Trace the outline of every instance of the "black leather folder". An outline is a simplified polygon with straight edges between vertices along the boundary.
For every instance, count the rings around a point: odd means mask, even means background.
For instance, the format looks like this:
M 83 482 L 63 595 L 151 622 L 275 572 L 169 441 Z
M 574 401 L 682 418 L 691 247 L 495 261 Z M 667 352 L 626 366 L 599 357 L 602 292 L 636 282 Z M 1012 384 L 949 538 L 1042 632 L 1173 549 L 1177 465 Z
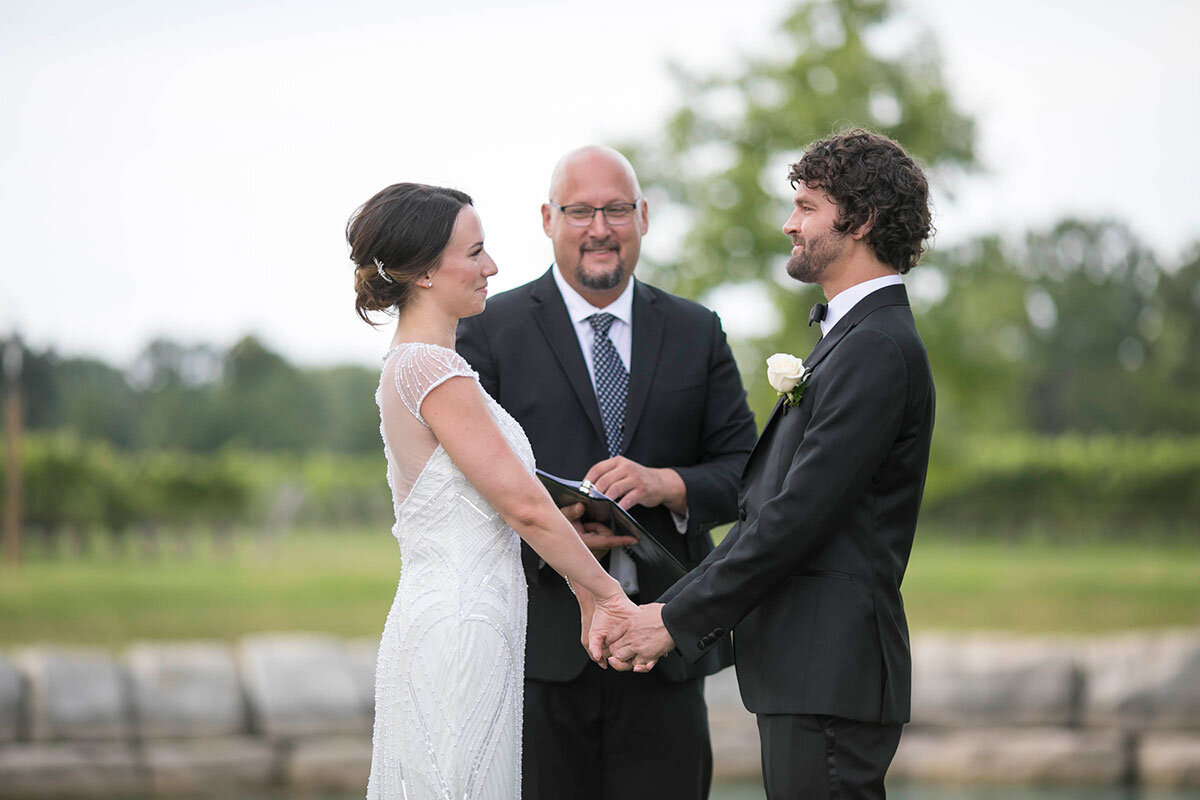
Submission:
M 539 469 L 536 474 L 556 504 L 560 507 L 581 502 L 585 507 L 583 522 L 597 522 L 606 526 L 618 535 L 635 536 L 639 543 L 624 548 L 635 562 L 641 574 L 652 575 L 653 583 L 669 586 L 687 573 L 687 569 L 656 537 L 644 528 L 625 510 L 593 486 L 580 481 L 571 481 L 551 475 Z

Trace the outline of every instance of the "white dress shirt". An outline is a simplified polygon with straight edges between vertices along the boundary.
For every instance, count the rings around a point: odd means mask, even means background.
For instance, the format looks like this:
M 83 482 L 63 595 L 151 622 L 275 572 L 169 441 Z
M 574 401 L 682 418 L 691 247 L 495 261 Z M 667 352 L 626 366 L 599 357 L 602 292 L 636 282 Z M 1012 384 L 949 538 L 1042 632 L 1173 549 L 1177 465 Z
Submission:
M 845 289 L 828 301 L 825 318 L 820 323 L 822 338 L 860 301 L 870 294 L 887 286 L 896 285 L 902 285 L 901 277 L 897 274 L 868 280 Z
M 625 289 L 614 302 L 602 309 L 594 306 L 573 289 L 565 280 L 557 264 L 552 267 L 553 276 L 562 296 L 579 341 L 590 376 L 594 379 L 593 346 L 595 339 L 594 329 L 588 318 L 597 313 L 608 313 L 616 318 L 607 333 L 628 373 L 630 367 L 632 331 L 632 304 L 635 279 L 631 278 Z
M 615 317 L 608 334 L 627 372 L 630 370 L 632 341 L 632 304 L 635 279 L 631 278 L 625 289 L 614 302 L 602 309 L 594 306 L 565 281 L 558 266 L 553 264 L 552 275 L 563 298 L 569 316 L 573 324 L 586 365 L 595 389 L 595 374 L 593 360 L 594 329 L 588 318 L 597 313 L 608 313 Z M 636 594 L 639 589 L 635 564 L 623 548 L 612 549 L 608 570 L 611 575 L 618 580 L 627 594 Z M 671 512 L 676 528 L 681 534 L 687 532 L 687 518 Z

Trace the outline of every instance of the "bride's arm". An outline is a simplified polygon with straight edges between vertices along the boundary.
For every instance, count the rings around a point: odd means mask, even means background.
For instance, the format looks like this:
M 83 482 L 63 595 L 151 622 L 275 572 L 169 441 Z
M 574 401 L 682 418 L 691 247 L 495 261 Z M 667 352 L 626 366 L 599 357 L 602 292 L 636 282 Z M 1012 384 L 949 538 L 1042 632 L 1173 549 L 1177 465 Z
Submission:
M 615 601 L 625 598 L 619 583 L 602 568 L 536 478 L 527 470 L 509 445 L 488 409 L 483 396 L 474 380 L 462 376 L 445 381 L 427 394 L 420 408 L 421 414 L 455 465 L 505 521 L 555 570 L 566 577 L 576 589 L 582 587 L 596 597 L 598 602 Z

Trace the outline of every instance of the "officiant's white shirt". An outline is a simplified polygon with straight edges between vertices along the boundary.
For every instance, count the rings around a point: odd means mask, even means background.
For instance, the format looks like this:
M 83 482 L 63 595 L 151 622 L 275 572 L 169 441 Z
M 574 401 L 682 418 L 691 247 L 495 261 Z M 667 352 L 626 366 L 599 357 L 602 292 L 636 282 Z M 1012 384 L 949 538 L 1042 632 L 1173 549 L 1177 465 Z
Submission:
M 844 290 L 828 301 L 825 319 L 820 322 L 822 338 L 859 302 L 870 294 L 888 286 L 904 284 L 899 274 L 895 274 L 868 280 L 848 288 Z
M 597 313 L 608 313 L 615 317 L 608 334 L 626 371 L 630 372 L 632 333 L 632 307 L 635 278 L 631 278 L 625 289 L 614 302 L 602 309 L 595 307 L 571 287 L 565 280 L 556 262 L 552 268 L 552 274 L 565 304 L 576 333 L 589 374 L 595 387 L 595 375 L 593 359 L 594 330 L 588 318 Z M 635 563 L 622 547 L 611 551 L 608 572 L 620 583 L 626 594 L 636 594 L 639 590 Z M 671 511 L 677 529 L 681 534 L 687 531 L 687 516 L 680 516 Z

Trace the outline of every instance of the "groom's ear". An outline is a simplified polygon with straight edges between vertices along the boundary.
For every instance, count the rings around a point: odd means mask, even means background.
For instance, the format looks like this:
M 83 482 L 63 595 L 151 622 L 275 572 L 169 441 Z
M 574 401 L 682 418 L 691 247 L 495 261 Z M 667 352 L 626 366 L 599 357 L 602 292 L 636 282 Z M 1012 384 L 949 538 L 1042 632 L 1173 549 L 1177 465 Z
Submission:
M 541 207 L 542 218 L 543 222 L 543 229 L 546 236 L 551 238 L 551 214 L 552 208 L 548 203 L 544 203 Z
M 873 207 L 869 213 L 867 220 L 851 232 L 852 239 L 861 241 L 873 228 L 876 217 L 876 211 Z

